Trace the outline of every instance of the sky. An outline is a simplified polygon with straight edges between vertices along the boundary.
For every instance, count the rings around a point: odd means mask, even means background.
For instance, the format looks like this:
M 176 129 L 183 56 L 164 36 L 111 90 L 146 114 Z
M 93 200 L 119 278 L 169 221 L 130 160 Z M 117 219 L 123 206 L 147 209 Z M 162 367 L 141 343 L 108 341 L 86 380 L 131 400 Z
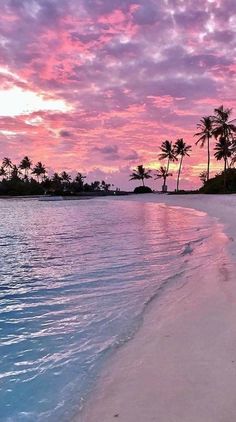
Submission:
M 167 139 L 174 142 L 180 137 L 193 146 L 191 157 L 184 161 L 181 187 L 188 188 L 199 186 L 199 173 L 206 169 L 206 151 L 194 146 L 196 126 L 202 116 L 212 114 L 214 109 L 222 104 L 236 109 L 235 49 L 236 41 L 236 0 L 1 0 L 0 55 L 0 157 L 10 157 L 16 165 L 27 154 L 34 162 L 41 161 L 46 165 L 48 172 L 65 170 L 73 174 L 78 171 L 87 175 L 87 180 L 102 179 L 124 189 L 133 189 L 138 182 L 129 182 L 130 171 L 140 164 L 156 170 L 161 164 L 158 158 L 160 144 Z M 162 182 L 153 179 L 149 184 L 157 190 Z M 213 162 L 213 173 L 221 169 L 222 163 Z M 174 164 L 171 169 L 175 177 L 178 164 Z

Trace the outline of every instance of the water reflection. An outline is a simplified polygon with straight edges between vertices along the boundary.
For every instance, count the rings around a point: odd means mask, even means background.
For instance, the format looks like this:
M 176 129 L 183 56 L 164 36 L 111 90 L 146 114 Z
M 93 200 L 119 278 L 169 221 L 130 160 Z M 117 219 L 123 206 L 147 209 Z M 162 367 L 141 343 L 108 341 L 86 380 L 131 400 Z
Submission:
M 205 252 L 200 244 L 211 235 L 205 216 L 156 204 L 106 200 L 45 202 L 12 200 L 0 202 L 1 215 L 0 240 L 1 244 L 0 323 L 0 352 L 2 359 L 0 371 L 0 394 L 1 420 L 28 421 L 69 421 L 73 411 L 77 411 L 79 400 L 89 388 L 107 353 L 116 343 L 129 336 L 137 327 L 145 304 L 168 278 L 182 271 L 189 258 L 180 255 L 189 239 L 199 245 L 198 256 Z

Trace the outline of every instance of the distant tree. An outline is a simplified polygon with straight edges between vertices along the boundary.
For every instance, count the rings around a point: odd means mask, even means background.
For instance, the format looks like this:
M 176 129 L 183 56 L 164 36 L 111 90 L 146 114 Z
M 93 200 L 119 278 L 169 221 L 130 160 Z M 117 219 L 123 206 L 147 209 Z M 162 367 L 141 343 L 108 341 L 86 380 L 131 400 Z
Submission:
M 211 116 L 206 116 L 201 119 L 199 124 L 197 124 L 197 127 L 199 131 L 193 135 L 198 137 L 198 140 L 196 141 L 196 145 L 200 143 L 200 146 L 202 149 L 207 141 L 207 152 L 208 156 L 207 165 L 207 170 L 206 174 L 207 180 L 209 180 L 210 170 L 210 139 L 211 139 L 213 135 L 213 131 L 212 118 Z
M 65 184 L 69 184 L 71 179 L 71 176 L 65 171 L 63 171 L 60 175 L 62 182 L 67 183 Z
M 83 173 L 78 172 L 76 176 L 74 181 L 76 185 L 78 191 L 83 191 L 84 183 L 84 179 L 87 177 L 84 175 L 81 174 Z
M 39 182 L 39 178 L 41 177 L 43 179 L 45 177 L 46 173 L 46 169 L 44 165 L 39 161 L 35 166 L 32 171 L 32 174 L 35 174 L 38 182 Z
M 21 172 L 19 168 L 15 165 L 13 165 L 11 172 L 10 179 L 13 180 L 18 180 L 20 178 Z
M 91 183 L 91 190 L 94 191 L 99 191 L 100 189 L 100 181 L 95 181 Z
M 56 184 L 61 184 L 61 180 L 62 180 L 61 176 L 56 172 L 55 172 L 52 177 L 52 182 Z
M 11 176 L 11 170 L 13 166 L 11 159 L 7 157 L 5 157 L 2 162 L 2 167 L 6 170 L 8 177 L 9 180 Z
M 130 179 L 128 180 L 142 180 L 143 187 L 144 185 L 145 187 L 144 180 L 147 179 L 152 178 L 151 174 L 151 170 L 147 170 L 142 166 L 144 165 L 140 165 L 136 167 L 138 168 L 132 171 L 134 172 L 130 175 Z
M 7 173 L 3 166 L 1 166 L 0 169 L 0 177 L 2 177 L 2 179 L 6 177 Z
M 169 176 L 173 176 L 171 175 L 173 174 L 168 172 L 166 167 L 162 166 L 161 166 L 159 170 L 156 171 L 155 180 L 159 179 L 163 179 L 162 191 L 163 193 L 166 192 L 166 181 Z
M 208 172 L 206 171 L 202 171 L 199 175 L 199 177 L 203 185 L 205 185 L 208 179 L 207 180 Z
M 101 186 L 102 190 L 105 190 L 103 191 L 108 192 L 111 186 L 111 184 L 107 184 L 104 180 L 101 182 Z
M 177 180 L 177 187 L 176 189 L 178 193 L 179 187 L 179 183 L 182 166 L 183 158 L 186 156 L 190 156 L 189 152 L 190 152 L 192 148 L 191 145 L 187 145 L 184 141 L 183 138 L 181 138 L 177 140 L 174 146 L 176 157 L 180 156 L 180 160 L 178 173 Z
M 25 156 L 20 163 L 19 168 L 23 170 L 24 170 L 24 175 L 25 179 L 28 179 L 28 175 L 29 171 L 30 170 L 32 166 L 32 162 L 28 156 Z
M 54 192 L 56 191 L 57 192 L 61 191 L 62 186 L 61 181 L 62 180 L 60 176 L 57 172 L 55 172 L 52 177 L 51 180 L 51 187 Z

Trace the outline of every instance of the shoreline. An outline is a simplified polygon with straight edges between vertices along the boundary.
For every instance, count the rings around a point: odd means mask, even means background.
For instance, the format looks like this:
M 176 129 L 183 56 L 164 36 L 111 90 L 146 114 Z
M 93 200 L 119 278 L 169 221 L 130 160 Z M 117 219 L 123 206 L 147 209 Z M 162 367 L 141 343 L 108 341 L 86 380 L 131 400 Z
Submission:
M 127 422 L 149 422 L 153 421 L 164 422 L 233 422 L 236 412 L 236 404 L 234 404 L 234 392 L 236 385 L 234 374 L 236 367 L 236 331 L 234 327 L 236 315 L 234 284 L 232 273 L 236 251 L 234 240 L 236 233 L 234 218 L 236 206 L 236 196 L 224 196 L 206 197 L 206 195 L 164 196 L 150 194 L 142 198 L 143 202 L 155 202 L 204 212 L 218 221 L 228 237 L 228 241 L 222 239 L 223 252 L 222 261 L 215 264 L 214 271 L 204 267 L 200 277 L 205 281 L 198 290 L 194 281 L 188 280 L 184 288 L 173 292 L 167 304 L 156 308 L 156 302 L 152 303 L 145 316 L 143 324 L 132 340 L 118 349 L 103 371 L 94 392 L 88 401 L 82 414 L 77 421 L 90 422 L 119 420 Z M 139 201 L 140 197 L 136 196 L 125 199 Z

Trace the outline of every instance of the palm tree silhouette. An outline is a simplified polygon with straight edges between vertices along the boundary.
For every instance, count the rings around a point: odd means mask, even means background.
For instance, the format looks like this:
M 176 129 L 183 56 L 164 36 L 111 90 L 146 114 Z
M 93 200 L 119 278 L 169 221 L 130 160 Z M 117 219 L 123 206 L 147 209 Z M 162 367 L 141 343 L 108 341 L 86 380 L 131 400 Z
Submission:
M 38 184 L 39 182 L 39 178 L 40 176 L 45 177 L 46 173 L 46 169 L 44 165 L 39 161 L 35 166 L 32 171 L 32 174 L 35 174 L 37 178 Z
M 166 167 L 162 166 L 161 166 L 159 170 L 156 171 L 156 175 L 155 180 L 159 179 L 163 179 L 162 191 L 163 193 L 166 192 L 166 188 L 165 190 L 166 185 L 166 181 L 169 176 L 173 176 L 171 175 L 173 174 L 168 172 Z
M 207 172 L 206 177 L 207 175 L 207 180 L 209 180 L 210 170 L 210 138 L 212 137 L 213 133 L 212 134 L 213 129 L 212 122 L 212 118 L 211 116 L 208 116 L 201 118 L 200 123 L 196 125 L 199 130 L 194 136 L 198 136 L 198 140 L 196 142 L 196 146 L 199 142 L 202 149 L 207 141 L 207 152 L 208 156 L 207 167 Z
M 183 138 L 181 138 L 177 140 L 174 146 L 176 156 L 180 156 L 180 160 L 178 173 L 177 180 L 177 187 L 176 189 L 178 193 L 179 187 L 179 183 L 182 166 L 183 158 L 186 156 L 190 156 L 189 153 L 190 152 L 192 148 L 191 145 L 187 145 L 184 141 Z
M 71 179 L 71 176 L 65 171 L 63 171 L 60 175 L 62 181 L 66 183 L 69 183 Z
M 214 154 L 215 158 L 218 160 L 224 160 L 224 172 L 223 170 L 224 176 L 224 191 L 226 191 L 226 177 L 227 163 L 228 157 L 229 159 L 232 155 L 232 145 L 230 141 L 223 137 L 222 136 L 216 144 L 214 150 L 216 151 Z
M 142 180 L 143 188 L 145 185 L 144 180 L 147 179 L 152 178 L 151 174 L 151 170 L 147 170 L 142 166 L 144 165 L 139 165 L 138 164 L 137 169 L 133 170 L 133 172 L 130 176 L 130 179 L 128 180 Z
M 164 141 L 163 141 L 160 147 L 161 151 L 161 152 L 159 155 L 159 159 L 162 160 L 167 159 L 167 165 L 166 170 L 168 174 L 169 170 L 170 162 L 178 161 L 177 160 L 174 148 L 171 141 L 167 140 L 166 140 Z M 166 191 L 167 190 L 166 185 L 166 180 L 165 178 L 164 185 L 164 191 Z
M 11 180 L 15 180 L 19 179 L 19 177 L 21 174 L 21 172 L 19 168 L 15 165 L 13 165 L 11 172 L 10 180 L 11 178 Z
M 24 175 L 25 179 L 28 179 L 28 173 L 31 168 L 32 164 L 32 162 L 29 158 L 28 156 L 25 156 L 20 163 L 19 168 L 23 170 L 24 170 Z
M 232 113 L 232 109 L 226 108 L 225 109 L 222 104 L 222 106 L 214 110 L 215 114 L 212 118 L 213 126 L 213 134 L 217 140 L 219 138 L 224 138 L 226 142 L 232 142 L 234 139 L 234 135 L 236 132 L 236 127 L 234 123 L 233 123 L 236 119 L 230 120 L 229 119 Z
M 2 165 L 0 168 L 0 178 L 1 176 L 3 180 L 4 178 L 7 174 L 5 169 Z
M 57 191 L 59 191 L 61 188 L 61 180 L 62 180 L 60 176 L 56 171 L 53 175 L 51 180 L 53 189 Z
M 79 191 L 83 191 L 84 187 L 84 179 L 87 177 L 81 174 L 83 173 L 78 172 L 74 180 L 75 184 L 76 184 L 77 188 Z
M 7 157 L 5 157 L 2 162 L 2 166 L 8 173 L 8 179 L 10 179 L 11 175 L 11 170 L 13 167 L 13 165 L 11 159 Z

